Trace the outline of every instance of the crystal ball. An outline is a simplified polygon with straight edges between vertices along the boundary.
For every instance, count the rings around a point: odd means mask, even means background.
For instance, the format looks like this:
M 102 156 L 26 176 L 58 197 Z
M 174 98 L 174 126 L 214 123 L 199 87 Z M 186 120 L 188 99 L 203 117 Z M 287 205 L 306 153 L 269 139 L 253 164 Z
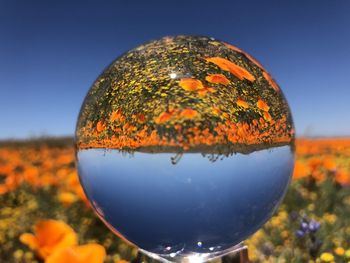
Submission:
M 150 256 L 176 262 L 196 255 L 204 260 L 223 255 L 231 250 L 261 227 L 273 214 L 285 194 L 294 165 L 294 128 L 290 109 L 279 86 L 259 62 L 242 50 L 228 43 L 204 36 L 173 36 L 147 42 L 125 53 L 111 63 L 94 82 L 82 105 L 76 129 L 77 164 L 81 184 L 96 213 L 114 233 Z

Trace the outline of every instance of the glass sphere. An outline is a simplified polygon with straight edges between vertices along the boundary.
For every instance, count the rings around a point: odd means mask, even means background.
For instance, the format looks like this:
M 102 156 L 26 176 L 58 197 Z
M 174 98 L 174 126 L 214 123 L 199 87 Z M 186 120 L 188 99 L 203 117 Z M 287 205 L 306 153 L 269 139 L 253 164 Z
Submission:
M 76 130 L 77 163 L 81 183 L 96 213 L 113 232 L 149 255 L 173 261 L 183 261 L 193 256 L 197 256 L 204 260 L 223 255 L 256 231 L 272 216 L 287 189 L 294 163 L 294 131 L 291 113 L 282 91 L 266 70 L 252 57 L 240 49 L 227 43 L 206 37 L 188 36 L 174 36 L 148 42 L 123 54 L 104 70 L 90 89 L 81 108 Z

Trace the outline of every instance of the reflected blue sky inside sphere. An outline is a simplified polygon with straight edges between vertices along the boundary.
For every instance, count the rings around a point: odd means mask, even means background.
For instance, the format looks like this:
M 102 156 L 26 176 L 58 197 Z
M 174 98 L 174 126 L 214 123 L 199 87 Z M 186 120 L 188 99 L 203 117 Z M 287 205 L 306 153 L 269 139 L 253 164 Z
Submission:
M 163 153 L 155 154 L 135 152 L 132 154 L 122 153 L 117 150 L 91 149 L 80 150 L 77 154 L 80 178 L 83 186 L 99 215 L 128 240 L 145 250 L 156 254 L 175 255 L 179 258 L 192 253 L 213 253 L 227 249 L 237 244 L 253 233 L 268 220 L 281 200 L 290 179 L 294 158 L 290 145 L 253 152 L 249 154 L 236 154 L 213 161 L 199 153 L 185 153 L 175 165 L 171 162 L 172 153 Z

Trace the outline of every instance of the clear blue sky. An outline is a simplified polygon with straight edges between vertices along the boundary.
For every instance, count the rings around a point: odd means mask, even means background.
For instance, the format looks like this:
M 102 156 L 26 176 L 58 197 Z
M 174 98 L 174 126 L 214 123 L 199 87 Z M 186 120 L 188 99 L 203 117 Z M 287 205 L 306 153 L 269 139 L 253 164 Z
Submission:
M 85 95 L 94 80 L 109 63 L 124 52 L 146 41 L 169 35 L 187 34 L 211 36 L 238 46 L 259 60 L 278 82 L 286 95 L 292 110 L 298 135 L 350 135 L 350 0 L 266 1 L 235 1 L 231 0 L 199 1 L 151 1 L 32 1 L 0 0 L 0 138 L 24 138 L 29 136 L 50 135 L 70 135 L 74 133 L 76 118 Z

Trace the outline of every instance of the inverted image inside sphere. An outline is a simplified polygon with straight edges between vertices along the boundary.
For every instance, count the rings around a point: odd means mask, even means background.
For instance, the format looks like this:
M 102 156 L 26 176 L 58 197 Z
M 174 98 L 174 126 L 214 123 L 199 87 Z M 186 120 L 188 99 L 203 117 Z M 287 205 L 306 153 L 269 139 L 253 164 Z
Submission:
M 267 148 L 272 145 L 281 145 L 290 143 L 294 138 L 294 129 L 288 105 L 279 87 L 266 70 L 253 58 L 238 48 L 223 42 L 204 37 L 177 36 L 179 37 L 166 37 L 140 46 L 126 53 L 113 62 L 100 76 L 89 91 L 82 107 L 76 131 L 78 148 L 107 148 L 125 150 L 157 151 L 159 149 L 177 151 L 194 151 L 198 148 L 208 151 L 215 145 L 215 152 L 229 153 L 234 152 L 249 152 L 254 150 Z

